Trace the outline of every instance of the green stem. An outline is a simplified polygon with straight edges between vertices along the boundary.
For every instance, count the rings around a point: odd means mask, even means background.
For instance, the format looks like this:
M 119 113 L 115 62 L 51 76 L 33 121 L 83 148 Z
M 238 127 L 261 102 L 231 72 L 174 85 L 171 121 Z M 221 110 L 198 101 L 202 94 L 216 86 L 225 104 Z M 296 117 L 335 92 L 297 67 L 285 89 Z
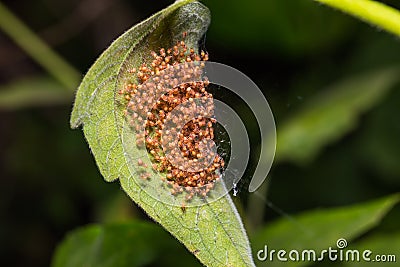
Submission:
M 0 2 L 0 28 L 29 55 L 39 64 L 45 69 L 63 85 L 71 90 L 75 90 L 79 82 L 80 77 L 80 73 L 77 71 L 57 54 L 34 33 L 19 19 Z
M 366 22 L 379 27 L 400 37 L 400 13 L 398 10 L 381 3 L 370 0 L 313 0 L 319 2 L 338 9 L 342 11 L 352 15 Z

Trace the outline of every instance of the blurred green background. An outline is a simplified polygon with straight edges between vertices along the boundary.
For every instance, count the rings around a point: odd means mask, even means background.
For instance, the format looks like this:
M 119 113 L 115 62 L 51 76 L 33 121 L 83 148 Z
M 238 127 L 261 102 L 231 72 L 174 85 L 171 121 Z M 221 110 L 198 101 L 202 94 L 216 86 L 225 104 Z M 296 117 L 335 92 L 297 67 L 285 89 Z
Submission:
M 277 161 L 273 166 L 268 182 L 256 196 L 246 194 L 247 188 L 243 187 L 239 197 L 235 199 L 250 234 L 278 218 L 289 220 L 281 213 L 295 214 L 308 210 L 346 205 L 366 201 L 400 191 L 400 70 L 400 44 L 399 39 L 348 16 L 308 0 L 278 0 L 220 1 L 204 0 L 212 13 L 212 23 L 202 48 L 209 52 L 211 60 L 227 64 L 243 71 L 260 86 L 268 100 L 275 115 L 278 133 Z M 81 132 L 69 129 L 69 116 L 72 106 L 74 89 L 60 85 L 5 33 L 0 31 L 0 215 L 0 266 L 49 266 L 56 245 L 60 243 L 68 231 L 92 223 L 126 222 L 133 219 L 148 221 L 146 215 L 127 198 L 117 182 L 109 184 L 103 181 Z M 8 8 L 82 75 L 111 41 L 133 25 L 171 3 L 167 1 L 88 0 L 30 1 L 1 1 Z M 374 232 L 399 232 L 400 210 L 396 206 Z M 382 1 L 400 9 L 399 1 Z M 169 237 L 161 231 L 160 236 Z M 70 82 L 78 84 L 79 79 Z

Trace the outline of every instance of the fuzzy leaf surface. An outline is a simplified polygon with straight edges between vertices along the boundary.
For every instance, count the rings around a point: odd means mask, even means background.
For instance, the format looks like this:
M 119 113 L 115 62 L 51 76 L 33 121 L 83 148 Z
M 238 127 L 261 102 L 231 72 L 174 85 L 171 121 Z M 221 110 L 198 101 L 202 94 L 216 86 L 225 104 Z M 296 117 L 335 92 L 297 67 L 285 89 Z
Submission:
M 123 140 L 124 111 L 125 107 L 118 92 L 128 77 L 128 69 L 141 66 L 143 62 L 149 63 L 151 59 L 150 51 L 157 51 L 162 47 L 167 48 L 172 46 L 186 33 L 185 41 L 188 46 L 197 49 L 198 42 L 207 29 L 210 21 L 209 10 L 200 3 L 190 0 L 180 0 L 130 29 L 116 40 L 97 60 L 85 76 L 78 90 L 75 103 L 70 122 L 73 128 L 83 125 L 84 133 L 101 173 L 106 181 L 112 181 L 119 179 L 122 187 L 135 203 L 145 210 L 149 216 L 159 223 L 182 243 L 204 264 L 208 266 L 254 266 L 248 239 L 240 218 L 228 194 L 214 202 L 208 202 L 206 198 L 203 206 L 187 207 L 184 212 L 179 206 L 174 206 L 163 203 L 150 195 L 144 190 L 135 168 L 132 168 L 132 159 L 127 156 L 123 142 L 135 142 L 134 131 L 128 141 Z M 159 180 L 151 179 L 145 183 L 145 187 L 154 191 L 159 190 Z

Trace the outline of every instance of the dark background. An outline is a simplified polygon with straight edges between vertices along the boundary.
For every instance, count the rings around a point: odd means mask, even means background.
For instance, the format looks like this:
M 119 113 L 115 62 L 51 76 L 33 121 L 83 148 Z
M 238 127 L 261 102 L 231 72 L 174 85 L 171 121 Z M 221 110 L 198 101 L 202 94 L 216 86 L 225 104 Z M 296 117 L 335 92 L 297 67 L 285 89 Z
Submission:
M 81 131 L 68 128 L 73 98 L 72 94 L 61 103 L 49 103 L 44 106 L 0 110 L 0 266 L 48 266 L 55 248 L 69 230 L 89 223 L 121 221 L 136 217 L 146 220 L 146 216 L 130 202 L 117 183 L 108 184 L 102 180 Z M 209 52 L 211 60 L 227 64 L 243 71 L 259 85 L 270 103 L 278 127 L 306 102 L 339 79 L 398 64 L 400 59 L 400 44 L 397 38 L 336 11 L 307 0 L 297 1 L 280 0 L 222 1 L 203 1 L 212 11 L 212 23 L 203 48 Z M 316 158 L 307 163 L 279 162 L 272 169 L 267 198 L 276 206 L 290 214 L 318 207 L 328 207 L 359 202 L 400 191 L 400 122 L 399 118 L 400 88 L 395 88 L 360 118 L 353 130 L 322 149 Z M 1 1 L 36 33 L 83 75 L 101 52 L 118 36 L 131 26 L 171 3 L 167 1 L 88 0 L 30 1 Z M 21 78 L 41 75 L 45 72 L 6 35 L 0 31 L 0 82 L 3 87 Z M 267 209 L 261 223 L 280 216 L 275 210 Z M 397 209 L 390 214 L 392 225 L 400 221 Z M 248 196 L 242 191 L 239 201 L 246 205 Z M 399 9 L 398 1 L 384 1 Z M 248 223 L 252 225 L 251 218 L 244 218 Z M 267 205 L 261 201 L 258 205 Z

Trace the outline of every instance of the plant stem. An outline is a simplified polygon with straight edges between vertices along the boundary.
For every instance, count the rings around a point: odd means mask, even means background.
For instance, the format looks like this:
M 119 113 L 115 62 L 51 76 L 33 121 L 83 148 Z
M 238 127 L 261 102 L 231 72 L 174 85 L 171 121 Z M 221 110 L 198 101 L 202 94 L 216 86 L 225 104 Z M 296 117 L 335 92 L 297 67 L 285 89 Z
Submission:
M 71 90 L 75 90 L 79 82 L 80 77 L 80 73 L 57 54 L 33 32 L 5 6 L 0 1 L 0 28 L 29 55 L 39 64 L 45 69 L 63 85 Z
M 352 15 L 366 22 L 379 27 L 400 37 L 400 13 L 398 10 L 381 3 L 375 1 L 369 0 L 313 0 L 319 2 L 338 9 L 342 11 Z

